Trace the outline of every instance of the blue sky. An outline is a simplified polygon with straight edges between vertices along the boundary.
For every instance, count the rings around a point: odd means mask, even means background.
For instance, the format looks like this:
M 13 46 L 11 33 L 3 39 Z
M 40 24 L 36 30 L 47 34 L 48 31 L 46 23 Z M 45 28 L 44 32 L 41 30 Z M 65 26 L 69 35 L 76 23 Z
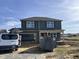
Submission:
M 65 33 L 79 33 L 79 0 L 0 0 L 0 29 L 9 29 L 15 27 L 20 27 L 20 21 L 19 21 L 20 19 L 34 16 L 41 16 L 55 18 L 63 20 L 62 26 L 65 31 Z

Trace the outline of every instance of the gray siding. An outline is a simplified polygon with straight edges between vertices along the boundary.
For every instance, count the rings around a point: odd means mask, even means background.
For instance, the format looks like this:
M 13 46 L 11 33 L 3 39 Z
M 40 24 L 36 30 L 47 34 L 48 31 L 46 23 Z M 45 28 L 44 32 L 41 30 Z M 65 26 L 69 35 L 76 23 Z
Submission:
M 21 21 L 21 27 L 22 29 L 26 29 L 26 22 L 25 21 Z
M 24 31 L 20 34 L 24 36 L 22 36 L 23 39 L 21 40 L 25 39 L 23 40 L 34 40 L 33 38 L 34 37 L 35 37 L 34 35 L 28 35 L 31 34 L 36 34 L 36 36 L 35 42 L 36 41 L 39 42 L 39 32 L 38 30 L 42 31 L 40 30 L 58 30 L 56 29 L 61 30 L 61 21 L 59 20 L 48 18 L 39 18 L 41 17 L 37 18 L 38 17 L 34 18 L 30 18 L 23 20 L 21 20 L 21 29 Z M 34 28 L 27 28 L 26 25 L 27 21 L 34 21 L 34 26 L 35 24 Z M 54 23 L 54 28 L 47 28 L 47 21 L 53 21 Z M 60 33 L 55 34 L 57 35 L 56 40 L 59 41 L 60 39 Z M 53 32 L 52 35 L 54 34 Z M 27 35 L 26 36 L 26 34 L 27 34 Z M 29 36 L 29 37 L 28 38 L 28 36 Z M 33 37 L 32 37 L 32 36 L 33 36 Z
M 43 30 L 48 28 L 46 28 L 47 24 L 46 26 L 46 21 L 35 21 L 35 29 Z
M 40 26 L 39 24 L 40 30 L 42 30 L 46 29 L 46 21 L 40 21 Z
M 35 29 L 39 29 L 39 28 L 38 25 L 39 27 L 38 23 L 40 22 L 36 21 L 34 22 L 35 24 Z
M 57 29 L 61 29 L 61 21 L 55 21 L 54 24 L 54 28 Z
M 44 30 L 48 30 L 57 29 L 61 29 L 61 21 L 54 21 L 54 28 L 47 28 L 47 26 L 46 21 L 37 21 L 33 22 L 35 23 L 35 28 L 26 28 L 26 21 L 21 21 L 21 27 L 22 29 L 31 30 L 29 29 L 34 30 L 39 30 L 37 29 Z

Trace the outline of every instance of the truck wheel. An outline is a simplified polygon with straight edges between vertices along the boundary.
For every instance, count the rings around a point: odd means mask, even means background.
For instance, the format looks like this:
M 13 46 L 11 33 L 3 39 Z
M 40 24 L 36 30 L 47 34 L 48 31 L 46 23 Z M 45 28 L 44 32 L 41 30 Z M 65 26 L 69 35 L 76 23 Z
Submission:
M 13 49 L 10 49 L 9 52 L 12 53 L 13 51 Z
M 19 48 L 15 48 L 15 51 L 19 50 L 17 49 Z

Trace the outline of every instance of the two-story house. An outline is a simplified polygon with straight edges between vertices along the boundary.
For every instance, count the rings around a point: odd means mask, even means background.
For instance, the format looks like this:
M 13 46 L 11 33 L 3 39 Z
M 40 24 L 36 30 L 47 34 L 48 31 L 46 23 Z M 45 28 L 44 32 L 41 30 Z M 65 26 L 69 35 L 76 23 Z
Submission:
M 21 31 L 23 32 L 19 33 L 22 35 L 22 40 L 27 41 L 33 41 L 31 40 L 39 41 L 40 36 L 44 34 L 44 33 L 48 35 L 50 32 L 51 36 L 51 37 L 55 37 L 57 41 L 60 40 L 60 34 L 63 32 L 61 22 L 63 20 L 56 19 L 45 17 L 31 17 L 29 18 L 21 19 Z

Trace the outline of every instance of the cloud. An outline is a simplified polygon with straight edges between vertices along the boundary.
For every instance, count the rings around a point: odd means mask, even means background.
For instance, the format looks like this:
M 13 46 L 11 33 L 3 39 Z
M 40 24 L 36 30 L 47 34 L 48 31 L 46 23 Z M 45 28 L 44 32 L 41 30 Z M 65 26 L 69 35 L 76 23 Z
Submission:
M 79 21 L 79 0 L 62 0 L 65 1 L 61 4 L 63 9 L 64 8 L 65 8 L 64 13 L 67 14 L 65 15 L 69 17 L 68 21 L 70 19 L 72 21 Z
M 4 17 L 3 20 L 4 21 L 0 26 L 0 30 L 1 28 L 4 29 L 10 29 L 16 27 L 20 27 L 21 25 L 20 21 L 18 21 L 20 20 L 13 17 Z
M 16 26 L 20 25 L 20 21 L 14 21 L 13 20 L 6 22 L 5 26 L 6 25 L 12 27 L 18 27 Z
M 41 13 L 41 11 L 43 11 L 42 14 L 44 13 L 44 14 L 46 14 L 46 15 L 52 15 L 52 17 L 55 16 L 56 18 L 63 19 L 64 21 L 67 21 L 67 22 L 76 22 L 76 21 L 79 21 L 79 0 L 49 0 L 49 1 L 48 0 L 41 0 L 39 1 L 39 0 L 34 0 L 39 6 L 42 6 L 38 8 L 38 10 L 34 11 L 39 13 L 40 12 Z M 41 8 L 39 9 L 39 8 Z M 40 11 L 38 12 L 38 11 Z M 41 9 L 41 10 L 40 10 Z
M 62 2 L 58 7 L 62 8 L 57 12 L 58 16 L 59 17 L 64 20 L 63 23 L 63 29 L 65 29 L 65 33 L 71 33 L 69 32 L 75 33 L 79 32 L 79 0 L 63 0 Z
M 21 23 L 20 25 L 20 21 L 12 21 L 14 20 L 5 22 L 5 24 L 2 24 L 0 27 L 0 29 L 8 29 L 6 30 L 13 28 L 17 27 L 15 28 L 20 27 Z

